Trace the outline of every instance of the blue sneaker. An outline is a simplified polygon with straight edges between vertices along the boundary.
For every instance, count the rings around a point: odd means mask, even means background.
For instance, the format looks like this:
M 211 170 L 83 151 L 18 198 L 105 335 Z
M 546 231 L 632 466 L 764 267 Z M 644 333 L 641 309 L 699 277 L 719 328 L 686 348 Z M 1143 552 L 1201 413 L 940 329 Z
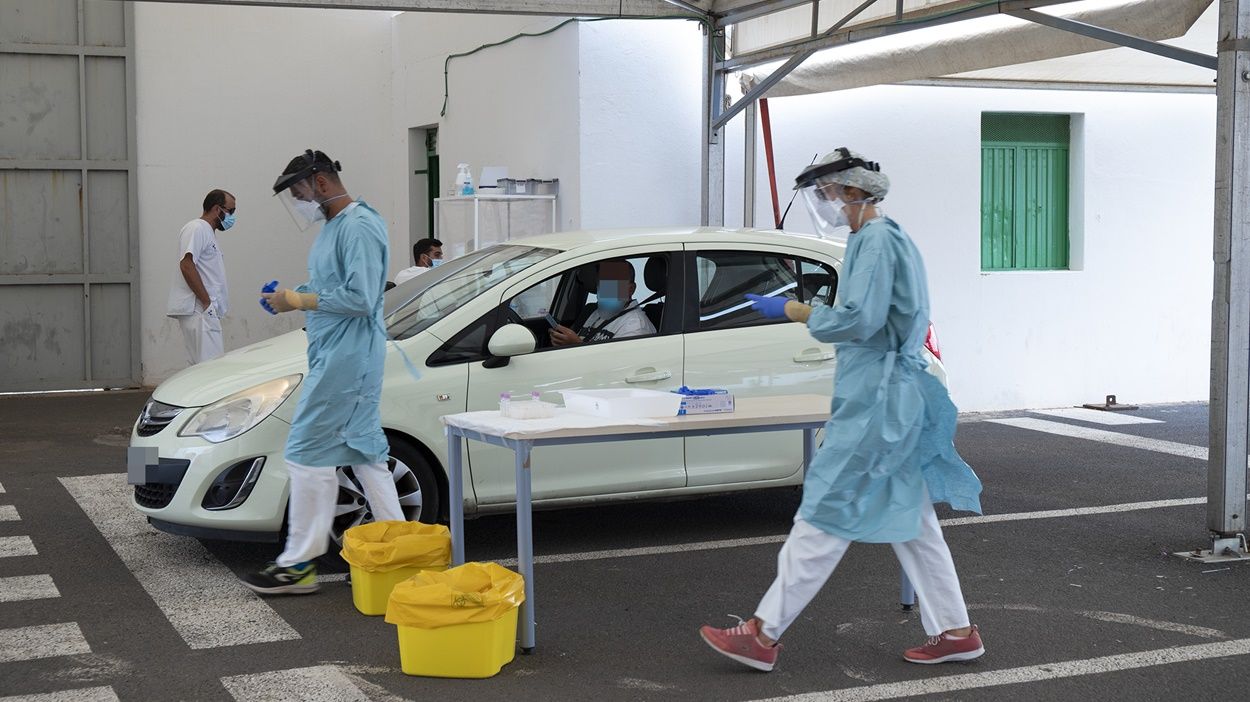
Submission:
M 311 562 L 289 567 L 282 567 L 271 561 L 266 567 L 258 572 L 245 575 L 242 579 L 245 585 L 257 593 L 270 595 L 279 594 L 311 594 L 319 589 L 316 579 L 316 566 Z

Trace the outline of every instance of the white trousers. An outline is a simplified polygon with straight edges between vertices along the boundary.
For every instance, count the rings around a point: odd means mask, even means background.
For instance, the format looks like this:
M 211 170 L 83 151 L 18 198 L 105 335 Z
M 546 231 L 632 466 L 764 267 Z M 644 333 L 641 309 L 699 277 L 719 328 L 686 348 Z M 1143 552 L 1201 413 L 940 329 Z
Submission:
M 311 467 L 288 461 L 287 465 L 290 478 L 290 494 L 288 502 L 288 533 L 284 551 L 275 559 L 278 566 L 287 567 L 313 559 L 327 552 L 329 535 L 335 513 L 339 486 L 337 467 Z M 387 462 L 368 464 L 352 465 L 353 471 L 363 487 L 370 512 L 376 521 L 404 520 L 393 478 Z
M 851 542 L 822 530 L 797 517 L 794 525 L 779 554 L 777 577 L 759 604 L 754 616 L 763 622 L 762 633 L 773 640 L 778 639 L 816 595 L 837 566 Z M 926 496 L 919 535 L 915 540 L 892 544 L 896 555 L 917 593 L 923 628 L 930 637 L 945 631 L 969 626 L 969 618 L 952 558 L 943 537 L 935 511 Z
M 192 314 L 177 317 L 182 330 L 187 351 L 192 364 L 196 364 L 219 357 L 224 353 L 221 323 L 220 317 L 206 315 L 202 310 Z

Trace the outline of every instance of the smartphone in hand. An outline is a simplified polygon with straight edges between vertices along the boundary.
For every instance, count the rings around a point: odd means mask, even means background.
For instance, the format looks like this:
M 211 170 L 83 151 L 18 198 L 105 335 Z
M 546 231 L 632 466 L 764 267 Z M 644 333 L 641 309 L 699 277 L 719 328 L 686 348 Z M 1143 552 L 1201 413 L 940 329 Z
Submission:
M 550 327 L 555 328 L 559 326 L 558 322 L 550 313 L 546 313 L 545 318 Z

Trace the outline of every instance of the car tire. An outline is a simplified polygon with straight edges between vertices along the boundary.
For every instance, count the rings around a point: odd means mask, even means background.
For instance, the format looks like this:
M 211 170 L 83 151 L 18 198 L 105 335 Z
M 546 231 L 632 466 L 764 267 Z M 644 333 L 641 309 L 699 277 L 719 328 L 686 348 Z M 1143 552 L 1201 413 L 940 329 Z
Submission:
M 408 520 L 434 524 L 438 519 L 442 501 L 438 482 L 433 468 L 422 453 L 405 440 L 390 436 L 389 466 L 395 481 L 402 510 Z M 341 544 L 344 532 L 354 526 L 373 521 L 373 515 L 365 499 L 363 489 L 349 466 L 340 466 L 337 470 L 339 490 L 336 502 L 336 514 L 331 526 L 331 541 L 336 545 L 335 552 Z

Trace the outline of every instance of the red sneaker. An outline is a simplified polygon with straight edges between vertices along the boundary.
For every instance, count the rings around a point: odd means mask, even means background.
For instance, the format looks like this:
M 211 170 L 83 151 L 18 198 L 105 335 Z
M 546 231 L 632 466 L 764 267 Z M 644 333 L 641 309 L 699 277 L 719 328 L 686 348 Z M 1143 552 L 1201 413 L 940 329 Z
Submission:
M 969 661 L 982 656 L 985 652 L 977 626 L 973 624 L 971 635 L 961 638 L 953 637 L 946 633 L 929 638 L 923 646 L 909 649 L 904 652 L 904 657 L 908 662 L 920 664 L 935 664 L 956 661 Z
M 782 645 L 766 646 L 758 640 L 759 629 L 755 618 L 745 621 L 738 617 L 739 621 L 739 625 L 724 630 L 705 625 L 700 629 L 700 635 L 707 644 L 720 654 L 751 667 L 765 672 L 773 670 Z

